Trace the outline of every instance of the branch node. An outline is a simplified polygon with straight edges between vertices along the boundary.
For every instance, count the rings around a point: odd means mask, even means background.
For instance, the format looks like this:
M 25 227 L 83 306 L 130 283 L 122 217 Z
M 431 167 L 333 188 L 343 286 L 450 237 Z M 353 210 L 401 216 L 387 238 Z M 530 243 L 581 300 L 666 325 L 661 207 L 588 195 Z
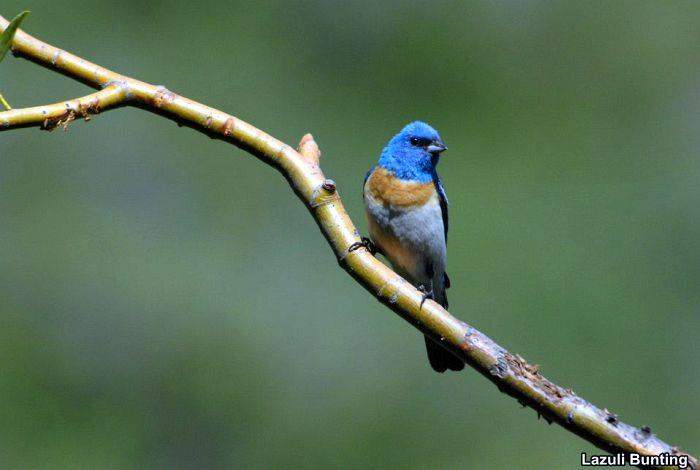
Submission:
M 606 408 L 604 411 L 606 414 L 606 422 L 614 426 L 615 426 L 619 423 L 618 415 L 611 412 Z
M 400 286 L 396 284 L 394 280 L 390 279 L 383 283 L 377 291 L 375 296 L 381 301 L 384 297 L 392 305 L 397 303 L 399 298 L 398 291 Z
M 235 128 L 235 118 L 231 117 L 229 117 L 225 122 L 221 130 L 221 134 L 222 133 L 224 137 L 229 137 L 234 134 L 233 133 Z
M 174 100 L 175 94 L 167 89 L 167 88 L 161 85 L 156 88 L 156 91 L 152 99 L 152 103 L 154 107 L 160 109 L 164 104 L 168 104 Z
M 329 204 L 333 203 L 339 199 L 334 182 L 332 185 L 327 185 L 327 182 L 333 180 L 326 180 L 315 188 L 312 193 L 311 200 L 308 205 L 313 209 Z M 332 187 L 332 190 L 328 189 Z
M 123 80 L 110 80 L 101 85 L 102 89 L 105 89 L 111 87 L 117 87 L 121 89 L 124 93 L 124 99 L 127 101 L 131 101 L 133 98 L 133 94 L 131 91 L 131 87 L 127 81 Z
M 52 56 L 51 61 L 52 65 L 57 66 L 59 58 L 64 52 L 63 50 L 57 49 Z
M 322 185 L 323 189 L 324 189 L 330 193 L 335 193 L 336 189 L 336 185 L 333 179 L 326 179 Z
M 508 375 L 509 367 L 504 358 L 500 357 L 497 362 L 492 365 L 489 370 L 491 374 L 500 378 L 504 378 Z

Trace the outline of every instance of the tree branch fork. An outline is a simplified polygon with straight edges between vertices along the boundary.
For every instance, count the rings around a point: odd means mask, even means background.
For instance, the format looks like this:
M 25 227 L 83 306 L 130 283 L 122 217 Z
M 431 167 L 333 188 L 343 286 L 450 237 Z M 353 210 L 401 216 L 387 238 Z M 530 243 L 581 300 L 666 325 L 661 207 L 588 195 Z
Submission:
M 319 165 L 320 150 L 310 133 L 304 136 L 296 150 L 250 124 L 231 115 L 174 93 L 163 87 L 150 84 L 118 74 L 40 41 L 18 29 L 11 46 L 14 54 L 89 85 L 99 90 L 89 95 L 53 104 L 0 112 L 0 132 L 30 126 L 46 130 L 65 129 L 76 119 L 88 120 L 95 114 L 121 106 L 137 107 L 163 116 L 213 137 L 240 147 L 277 169 L 285 176 L 293 190 L 309 210 L 332 249 L 341 267 L 382 303 L 401 316 L 423 333 L 428 335 L 495 384 L 499 390 L 515 398 L 524 406 L 529 406 L 550 423 L 554 422 L 606 451 L 613 453 L 635 453 L 647 456 L 666 455 L 687 458 L 689 468 L 697 468 L 697 459 L 662 441 L 646 426 L 640 429 L 621 422 L 616 415 L 605 409 L 601 410 L 568 389 L 562 388 L 546 378 L 539 371 L 539 367 L 528 363 L 519 355 L 510 353 L 480 331 L 453 316 L 436 302 L 429 300 L 422 304 L 423 294 L 364 249 L 349 251 L 349 247 L 360 240 L 359 234 L 344 208 L 335 183 L 324 175 Z M 8 21 L 0 15 L 0 33 L 7 27 Z

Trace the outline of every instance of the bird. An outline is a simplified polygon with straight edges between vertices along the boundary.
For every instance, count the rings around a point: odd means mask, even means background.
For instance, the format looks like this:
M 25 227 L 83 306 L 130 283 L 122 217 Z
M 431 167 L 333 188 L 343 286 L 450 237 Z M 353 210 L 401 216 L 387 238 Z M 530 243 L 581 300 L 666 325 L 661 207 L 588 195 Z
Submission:
M 363 198 L 370 237 L 352 245 L 353 250 L 362 245 L 374 253 L 379 252 L 388 260 L 396 272 L 401 275 L 424 294 L 423 302 L 430 297 L 446 309 L 448 305 L 446 290 L 451 284 L 446 273 L 448 220 L 448 200 L 436 168 L 442 153 L 447 149 L 437 130 L 422 121 L 414 121 L 405 126 L 402 130 L 392 137 L 382 151 L 376 165 L 371 168 L 366 175 L 363 187 Z M 458 371 L 464 369 L 464 362 L 449 352 L 426 335 L 425 340 L 429 362 L 434 370 L 441 373 L 450 370 Z

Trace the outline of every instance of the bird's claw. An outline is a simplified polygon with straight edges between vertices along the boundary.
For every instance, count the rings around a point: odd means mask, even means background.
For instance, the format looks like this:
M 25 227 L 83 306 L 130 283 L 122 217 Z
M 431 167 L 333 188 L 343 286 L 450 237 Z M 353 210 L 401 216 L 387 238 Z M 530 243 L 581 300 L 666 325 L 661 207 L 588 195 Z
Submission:
M 348 253 L 355 251 L 360 248 L 365 248 L 370 254 L 375 255 L 377 252 L 377 248 L 369 238 L 365 237 L 361 237 L 361 241 L 353 243 L 348 249 Z
M 423 285 L 421 285 L 417 288 L 423 295 L 420 305 L 421 310 L 422 309 L 424 302 L 429 299 L 434 301 L 434 292 L 432 288 L 429 290 Z

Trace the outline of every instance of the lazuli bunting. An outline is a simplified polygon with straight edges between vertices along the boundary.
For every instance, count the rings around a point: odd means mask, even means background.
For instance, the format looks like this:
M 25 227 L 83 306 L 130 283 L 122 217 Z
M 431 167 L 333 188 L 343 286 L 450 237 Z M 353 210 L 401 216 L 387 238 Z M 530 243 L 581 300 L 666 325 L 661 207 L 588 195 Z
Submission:
M 448 201 L 436 169 L 441 154 L 446 148 L 438 132 L 420 120 L 409 124 L 391 139 L 382 152 L 377 165 L 367 173 L 363 189 L 363 195 L 371 242 L 376 250 L 386 257 L 397 272 L 423 292 L 426 298 L 432 298 L 447 309 L 446 289 L 450 286 L 446 272 L 446 244 L 448 228 Z M 430 364 L 435 371 L 462 370 L 464 366 L 463 362 L 426 336 L 425 340 Z

